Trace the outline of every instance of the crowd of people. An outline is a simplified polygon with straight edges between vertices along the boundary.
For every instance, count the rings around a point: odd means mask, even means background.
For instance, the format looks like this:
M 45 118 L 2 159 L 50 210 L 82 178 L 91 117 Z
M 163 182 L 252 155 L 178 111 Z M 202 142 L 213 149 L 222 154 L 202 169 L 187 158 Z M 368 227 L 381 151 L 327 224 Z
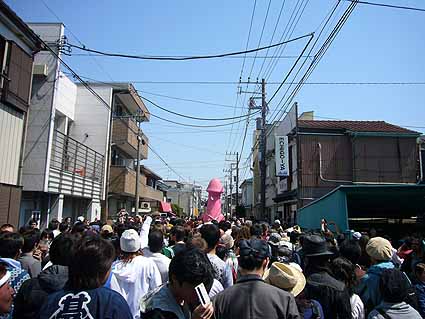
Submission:
M 356 319 L 425 318 L 425 244 L 420 235 L 413 235 L 396 242 L 384 234 L 378 234 L 372 228 L 368 233 L 353 232 L 337 233 L 330 231 L 326 224 L 316 230 L 302 230 L 298 226 L 286 227 L 278 219 L 271 224 L 250 219 L 232 218 L 228 220 L 205 222 L 191 218 L 162 217 L 158 214 L 142 216 L 120 215 L 116 221 L 109 220 L 104 224 L 99 221 L 89 223 L 80 217 L 73 223 L 69 217 L 62 221 L 52 220 L 46 229 L 40 231 L 35 220 L 17 230 L 14 225 L 5 224 L 0 227 L 0 318 L 131 318 L 162 319 L 303 318 L 351 318 Z M 210 300 L 205 301 L 195 287 L 204 285 Z

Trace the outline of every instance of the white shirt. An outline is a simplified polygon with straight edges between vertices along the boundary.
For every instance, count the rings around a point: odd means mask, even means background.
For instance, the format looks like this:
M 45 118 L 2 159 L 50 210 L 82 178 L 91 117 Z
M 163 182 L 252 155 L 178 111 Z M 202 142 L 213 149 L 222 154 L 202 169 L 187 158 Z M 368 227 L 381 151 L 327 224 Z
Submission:
M 172 260 L 161 253 L 152 253 L 148 247 L 144 247 L 143 252 L 144 256 L 153 260 L 158 268 L 159 272 L 160 272 L 162 281 L 164 283 L 168 282 L 169 265 L 171 261 Z
M 142 256 L 137 256 L 128 262 L 119 261 L 112 266 L 111 288 L 121 294 L 125 300 L 126 300 L 135 319 L 140 318 L 139 303 L 140 299 L 146 294 L 162 284 L 161 275 L 155 263 L 152 259 Z
M 364 305 L 362 301 L 358 295 L 357 294 L 353 294 L 350 299 L 352 318 L 353 319 L 365 319 L 365 314 Z

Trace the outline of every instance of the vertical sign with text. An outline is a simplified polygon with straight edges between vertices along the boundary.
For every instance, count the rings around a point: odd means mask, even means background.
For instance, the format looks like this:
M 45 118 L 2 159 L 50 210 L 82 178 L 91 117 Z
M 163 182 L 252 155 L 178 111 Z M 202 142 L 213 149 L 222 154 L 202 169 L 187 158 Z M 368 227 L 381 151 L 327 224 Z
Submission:
M 288 177 L 289 175 L 289 169 L 288 146 L 288 137 L 286 136 L 276 136 L 275 139 L 275 154 L 276 172 L 276 176 L 283 177 Z

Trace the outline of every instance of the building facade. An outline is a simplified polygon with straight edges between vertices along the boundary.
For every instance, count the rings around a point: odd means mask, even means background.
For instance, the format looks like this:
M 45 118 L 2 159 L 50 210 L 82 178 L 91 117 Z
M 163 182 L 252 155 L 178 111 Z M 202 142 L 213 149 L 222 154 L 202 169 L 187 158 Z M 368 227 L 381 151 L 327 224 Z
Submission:
M 248 217 L 252 215 L 253 213 L 253 180 L 252 178 L 248 178 L 243 181 L 240 186 L 241 192 L 241 201 L 240 205 L 244 208 L 245 212 L 245 216 Z
M 185 215 L 190 216 L 196 217 L 201 214 L 203 209 L 202 204 L 202 190 L 201 186 L 196 185 L 177 181 L 173 180 L 166 180 L 162 181 L 170 188 L 167 191 L 167 201 L 172 204 L 176 204 L 182 208 Z
M 56 54 L 44 49 L 35 56 L 32 94 L 28 125 L 28 134 L 23 165 L 23 193 L 20 214 L 20 224 L 26 224 L 31 217 L 39 220 L 41 228 L 54 218 L 61 219 L 67 217 L 75 219 L 81 215 L 91 220 L 101 217 L 101 201 L 105 199 L 106 175 L 105 156 L 108 150 L 111 111 L 108 107 L 90 103 L 91 94 L 85 86 L 76 84 L 62 72 L 60 66 L 61 48 L 60 44 L 64 36 L 64 26 L 59 23 L 38 23 L 29 25 L 47 44 Z M 111 92 L 103 91 L 99 95 L 110 104 Z
M 33 61 L 35 53 L 41 49 L 42 43 L 35 33 L 1 0 L 0 5 L 0 60 L 1 66 L 0 89 L 0 207 L 0 224 L 7 223 L 18 225 L 20 204 L 22 193 L 22 167 L 24 156 L 25 141 L 27 134 L 28 113 L 30 108 L 30 101 L 32 84 Z
M 415 184 L 420 181 L 420 144 L 418 143 L 419 133 L 382 121 L 330 121 L 314 120 L 314 114 L 309 112 L 298 117 L 296 108 L 289 111 L 285 119 L 273 127 L 273 131 L 268 135 L 266 158 L 267 162 L 266 195 L 266 212 L 261 212 L 259 207 L 260 197 L 260 178 L 254 156 L 254 176 L 253 180 L 255 213 L 257 218 L 272 220 L 276 218 L 281 218 L 289 224 L 296 224 L 297 210 L 320 198 L 341 185 L 356 185 L 360 184 L 377 185 L 404 185 Z M 288 175 L 284 177 L 276 177 L 275 142 L 275 136 L 287 136 L 288 142 L 286 153 L 288 160 Z

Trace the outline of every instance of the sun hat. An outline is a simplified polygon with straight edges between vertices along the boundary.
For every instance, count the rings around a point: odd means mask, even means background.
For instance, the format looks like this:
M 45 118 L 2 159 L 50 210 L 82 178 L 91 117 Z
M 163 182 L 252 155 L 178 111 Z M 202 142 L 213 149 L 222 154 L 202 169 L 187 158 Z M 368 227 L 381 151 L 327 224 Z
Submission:
M 113 233 L 113 228 L 109 225 L 105 225 L 101 228 L 101 232 L 106 232 Z
M 234 240 L 231 235 L 225 233 L 225 234 L 221 236 L 220 240 L 220 244 L 222 244 L 226 249 L 230 249 L 233 248 L 234 244 Z
M 141 247 L 141 243 L 140 238 L 136 230 L 132 229 L 129 229 L 124 231 L 120 239 L 120 247 L 123 252 L 135 252 L 139 251 Z
M 275 224 L 279 224 L 280 225 L 281 224 L 280 220 L 276 219 L 274 222 Z
M 375 237 L 371 239 L 370 239 L 366 246 L 366 251 L 369 256 L 377 261 L 387 261 L 391 260 L 393 253 L 393 248 L 391 244 L 387 239 L 380 237 Z
M 283 263 L 278 262 L 274 262 L 269 269 L 265 271 L 263 278 L 265 282 L 279 288 L 292 293 L 295 297 L 304 290 L 306 284 L 306 280 L 302 272 L 290 265 Z
M 329 251 L 327 245 L 326 240 L 322 237 L 318 235 L 308 235 L 303 237 L 302 248 L 303 255 L 309 257 L 318 256 L 333 255 L 333 253 Z

